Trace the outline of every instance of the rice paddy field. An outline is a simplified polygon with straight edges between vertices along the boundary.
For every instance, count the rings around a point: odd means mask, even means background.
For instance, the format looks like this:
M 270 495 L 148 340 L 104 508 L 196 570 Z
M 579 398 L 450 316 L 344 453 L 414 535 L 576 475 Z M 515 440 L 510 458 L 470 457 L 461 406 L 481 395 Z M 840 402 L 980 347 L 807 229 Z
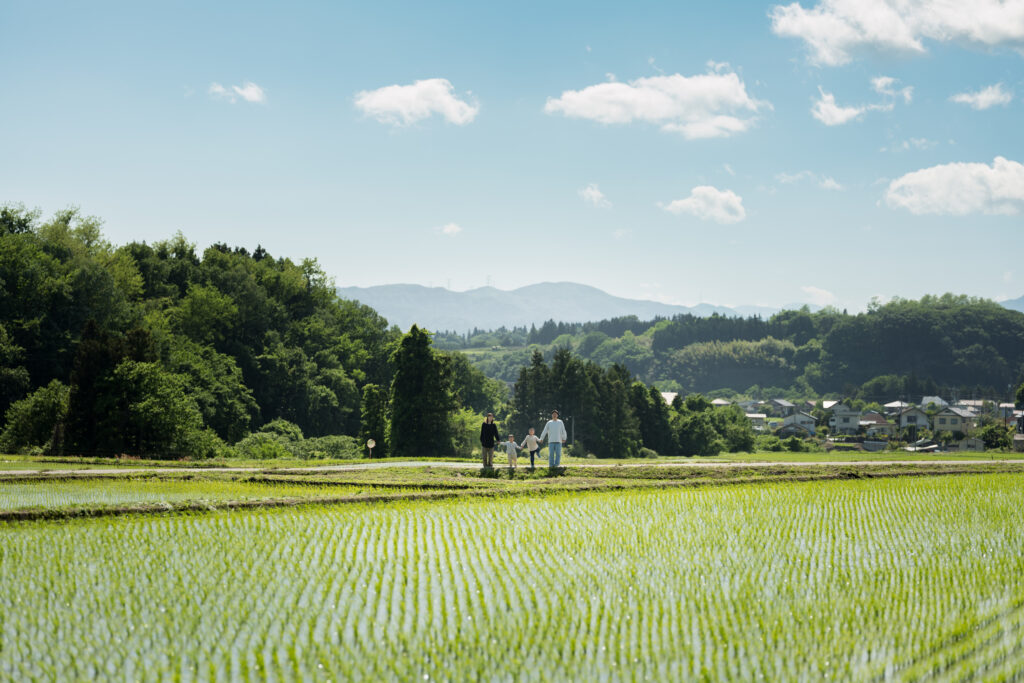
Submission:
M 376 492 L 372 486 L 334 486 L 311 484 L 267 483 L 240 481 L 172 479 L 134 479 L 125 477 L 108 479 L 37 481 L 0 481 L 0 511 L 13 510 L 49 509 L 84 506 L 93 507 L 113 506 L 137 503 L 172 503 L 180 501 L 207 501 L 250 500 L 273 498 L 313 498 Z
M 553 680 L 1009 680 L 1024 670 L 1021 633 L 1024 606 L 1024 474 L 1000 474 L 730 486 L 706 488 L 289 508 L 0 524 L 0 679 L 279 680 Z

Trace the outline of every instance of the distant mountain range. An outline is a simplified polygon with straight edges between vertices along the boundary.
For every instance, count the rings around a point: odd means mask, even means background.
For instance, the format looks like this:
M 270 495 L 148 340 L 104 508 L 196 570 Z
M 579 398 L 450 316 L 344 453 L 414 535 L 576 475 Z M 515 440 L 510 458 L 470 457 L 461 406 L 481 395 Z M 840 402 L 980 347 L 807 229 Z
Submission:
M 439 287 L 399 284 L 368 287 L 342 287 L 337 290 L 341 298 L 357 300 L 374 308 L 391 323 L 407 330 L 413 323 L 433 331 L 449 331 L 464 332 L 476 328 L 488 330 L 504 327 L 539 325 L 550 319 L 562 322 L 592 322 L 622 316 L 634 315 L 643 320 L 689 313 L 698 316 L 723 315 L 768 317 L 781 310 L 798 308 L 803 304 L 795 304 L 781 308 L 754 306 L 729 307 L 701 304 L 692 307 L 616 297 L 592 286 L 563 282 L 536 284 L 509 291 L 488 287 L 458 292 Z M 812 311 L 820 308 L 811 304 Z
M 999 302 L 1002 306 L 1008 309 L 1018 311 L 1024 313 L 1024 296 L 1015 299 Z

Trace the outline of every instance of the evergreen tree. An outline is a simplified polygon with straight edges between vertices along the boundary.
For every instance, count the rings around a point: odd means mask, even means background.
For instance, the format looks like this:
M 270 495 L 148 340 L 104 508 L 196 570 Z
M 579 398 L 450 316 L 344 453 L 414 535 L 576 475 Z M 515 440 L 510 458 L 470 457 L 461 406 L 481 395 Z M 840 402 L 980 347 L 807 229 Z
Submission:
M 387 444 L 391 456 L 409 458 L 446 456 L 453 455 L 455 438 L 452 417 L 455 407 L 452 384 L 452 372 L 450 359 L 432 350 L 430 338 L 426 332 L 414 325 L 402 339 L 392 357 L 394 373 L 391 389 Z

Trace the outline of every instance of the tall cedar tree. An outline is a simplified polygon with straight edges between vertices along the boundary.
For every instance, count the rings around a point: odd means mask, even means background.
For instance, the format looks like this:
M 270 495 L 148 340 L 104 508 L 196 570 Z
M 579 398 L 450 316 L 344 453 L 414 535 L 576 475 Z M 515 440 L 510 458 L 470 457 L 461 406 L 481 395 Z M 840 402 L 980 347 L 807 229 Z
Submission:
M 363 389 L 361 404 L 361 411 L 360 449 L 365 449 L 369 439 L 376 441 L 373 453 L 373 457 L 386 457 L 388 453 L 386 441 L 387 431 L 387 417 L 388 395 L 385 389 L 375 384 L 367 384 Z
M 402 339 L 392 358 L 394 377 L 391 387 L 390 414 L 387 443 L 390 455 L 397 457 L 449 456 L 453 454 L 454 435 L 451 420 L 455 407 L 450 359 L 433 351 L 429 335 L 414 325 Z

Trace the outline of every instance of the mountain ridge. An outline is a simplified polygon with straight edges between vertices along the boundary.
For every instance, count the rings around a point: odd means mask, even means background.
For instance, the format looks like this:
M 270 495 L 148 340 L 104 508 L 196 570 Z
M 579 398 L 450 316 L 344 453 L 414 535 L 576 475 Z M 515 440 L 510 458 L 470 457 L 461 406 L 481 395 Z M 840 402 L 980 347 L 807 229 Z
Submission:
M 674 305 L 648 300 L 617 297 L 592 286 L 569 282 L 546 282 L 529 285 L 511 290 L 502 290 L 489 286 L 458 292 L 441 287 L 429 287 L 411 284 L 392 284 L 367 287 L 340 287 L 336 289 L 341 298 L 357 300 L 374 308 L 391 323 L 407 330 L 413 323 L 433 331 L 450 331 L 461 332 L 473 329 L 489 330 L 504 327 L 538 326 L 551 319 L 561 322 L 591 322 L 622 316 L 635 315 L 642 320 L 688 314 L 704 317 L 714 314 L 733 316 L 760 315 L 766 318 L 781 310 L 801 307 L 801 303 L 778 308 L 759 306 L 726 307 L 703 303 L 695 306 Z

